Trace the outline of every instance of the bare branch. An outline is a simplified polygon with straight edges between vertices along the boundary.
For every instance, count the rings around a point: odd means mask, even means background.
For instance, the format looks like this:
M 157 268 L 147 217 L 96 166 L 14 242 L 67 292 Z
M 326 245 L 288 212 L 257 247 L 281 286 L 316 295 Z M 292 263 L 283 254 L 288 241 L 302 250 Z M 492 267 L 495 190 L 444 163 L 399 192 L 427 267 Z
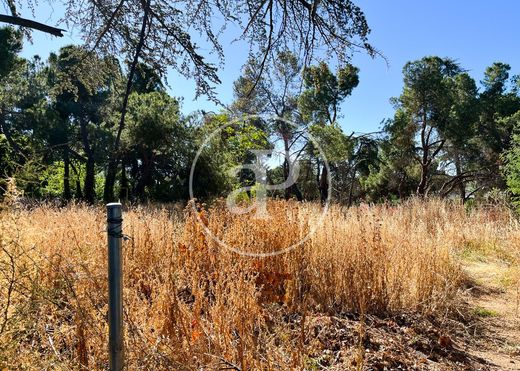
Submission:
M 66 30 L 46 25 L 38 22 L 15 16 L 3 15 L 0 14 L 0 22 L 8 23 L 14 25 L 33 29 L 53 35 L 58 37 L 62 37 L 64 36 L 62 32 Z

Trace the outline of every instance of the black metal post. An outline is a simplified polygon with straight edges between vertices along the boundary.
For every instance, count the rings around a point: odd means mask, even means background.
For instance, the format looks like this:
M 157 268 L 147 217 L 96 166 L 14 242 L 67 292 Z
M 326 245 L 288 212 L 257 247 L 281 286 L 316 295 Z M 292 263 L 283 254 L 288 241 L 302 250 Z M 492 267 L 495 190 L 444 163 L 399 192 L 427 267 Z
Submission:
M 108 258 L 108 280 L 109 302 L 108 323 L 109 321 L 109 354 L 110 370 L 115 371 L 119 371 L 123 369 L 124 363 L 123 324 L 122 285 L 122 251 L 121 247 L 122 235 L 122 207 L 121 203 L 110 203 L 106 205 L 107 209 Z

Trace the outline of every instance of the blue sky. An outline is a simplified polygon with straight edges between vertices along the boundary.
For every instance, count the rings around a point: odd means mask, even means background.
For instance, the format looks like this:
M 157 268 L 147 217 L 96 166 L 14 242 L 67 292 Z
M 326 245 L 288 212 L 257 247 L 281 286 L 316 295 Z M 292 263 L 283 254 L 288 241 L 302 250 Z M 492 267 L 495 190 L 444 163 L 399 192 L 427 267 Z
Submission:
M 455 59 L 479 82 L 485 69 L 496 60 L 511 64 L 513 74 L 520 74 L 520 28 L 518 24 L 520 12 L 520 0 L 497 0 L 493 1 L 479 0 L 392 0 L 357 0 L 356 2 L 364 11 L 372 31 L 370 42 L 386 56 L 388 64 L 381 58 L 372 59 L 364 54 L 355 54 L 351 62 L 360 68 L 360 84 L 342 106 L 341 124 L 345 132 L 369 132 L 378 130 L 383 119 L 391 117 L 394 112 L 388 98 L 399 95 L 402 88 L 402 67 L 408 61 L 418 59 L 427 55 L 436 55 Z M 226 63 L 220 74 L 223 83 L 216 89 L 222 102 L 230 103 L 232 99 L 232 85 L 247 57 L 246 48 L 230 42 L 231 38 L 223 42 L 226 55 Z M 194 83 L 170 72 L 168 79 L 172 89 L 171 94 L 184 97 L 183 109 L 185 113 L 198 109 L 219 110 L 216 106 L 202 97 L 194 101 Z M 25 43 L 23 54 L 26 58 L 36 54 L 44 58 L 52 51 L 57 51 L 62 45 L 79 42 L 73 31 L 60 39 L 34 32 L 34 44 Z M 36 20 L 54 25 L 62 14 L 60 8 L 51 9 L 46 2 L 42 2 L 35 14 Z

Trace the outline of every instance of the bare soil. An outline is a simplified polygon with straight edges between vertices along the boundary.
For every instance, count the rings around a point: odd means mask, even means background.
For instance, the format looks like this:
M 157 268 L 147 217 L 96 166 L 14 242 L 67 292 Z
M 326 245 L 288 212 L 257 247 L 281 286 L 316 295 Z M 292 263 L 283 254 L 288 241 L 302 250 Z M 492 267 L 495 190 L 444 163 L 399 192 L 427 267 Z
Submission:
M 470 353 L 478 357 L 485 359 L 492 369 L 509 370 L 520 370 L 520 336 L 519 297 L 518 286 L 506 284 L 510 268 L 508 263 L 498 260 L 485 260 L 487 261 L 470 263 L 465 266 L 466 273 L 473 279 L 473 286 L 469 288 L 468 303 L 473 309 L 480 321 L 475 328 L 475 346 L 470 349 Z
M 469 279 L 462 295 L 463 304 L 458 308 L 452 308 L 451 312 L 442 320 L 411 314 L 405 314 L 384 318 L 372 316 L 361 316 L 347 313 L 342 316 L 315 315 L 304 320 L 304 345 L 310 357 L 306 363 L 309 370 L 462 370 L 520 370 L 520 323 L 518 315 L 518 296 L 517 288 L 506 284 L 510 266 L 505 262 L 490 260 L 464 263 L 464 269 Z M 301 330 L 301 317 L 288 318 L 296 332 Z

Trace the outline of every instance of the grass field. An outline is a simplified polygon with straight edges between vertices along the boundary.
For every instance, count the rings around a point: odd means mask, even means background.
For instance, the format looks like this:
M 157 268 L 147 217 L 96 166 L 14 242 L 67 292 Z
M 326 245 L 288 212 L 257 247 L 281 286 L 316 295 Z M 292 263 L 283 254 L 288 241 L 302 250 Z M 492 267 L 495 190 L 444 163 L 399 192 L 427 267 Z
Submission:
M 423 201 L 411 200 L 398 206 L 361 206 L 348 209 L 333 205 L 318 226 L 320 206 L 287 201 L 273 201 L 268 204 L 269 219 L 255 219 L 251 216 L 230 214 L 219 202 L 196 211 L 189 206 L 135 207 L 124 211 L 124 230 L 131 238 L 124 242 L 124 296 L 126 356 L 128 369 L 233 369 L 237 370 L 314 369 L 351 369 L 395 367 L 399 364 L 428 368 L 436 361 L 423 350 L 426 360 L 415 354 L 402 354 L 404 349 L 420 350 L 419 322 L 427 319 L 429 324 L 424 336 L 438 343 L 440 354 L 450 348 L 450 321 L 465 315 L 492 319 L 496 313 L 484 308 L 468 308 L 464 295 L 469 279 L 464 265 L 491 257 L 509 263 L 498 282 L 508 287 L 518 287 L 518 275 L 515 267 L 520 249 L 520 226 L 508 210 L 496 207 L 479 208 L 467 211 L 463 206 L 437 200 Z M 62 208 L 43 206 L 31 209 L 9 208 L 0 212 L 0 369 L 103 369 L 107 367 L 107 289 L 106 216 L 103 208 L 76 205 Z M 264 258 L 243 256 L 224 248 L 206 235 L 199 220 L 228 245 L 246 252 L 276 252 L 298 241 L 317 225 L 310 238 L 287 253 Z M 402 336 L 402 344 L 390 345 L 392 334 Z

